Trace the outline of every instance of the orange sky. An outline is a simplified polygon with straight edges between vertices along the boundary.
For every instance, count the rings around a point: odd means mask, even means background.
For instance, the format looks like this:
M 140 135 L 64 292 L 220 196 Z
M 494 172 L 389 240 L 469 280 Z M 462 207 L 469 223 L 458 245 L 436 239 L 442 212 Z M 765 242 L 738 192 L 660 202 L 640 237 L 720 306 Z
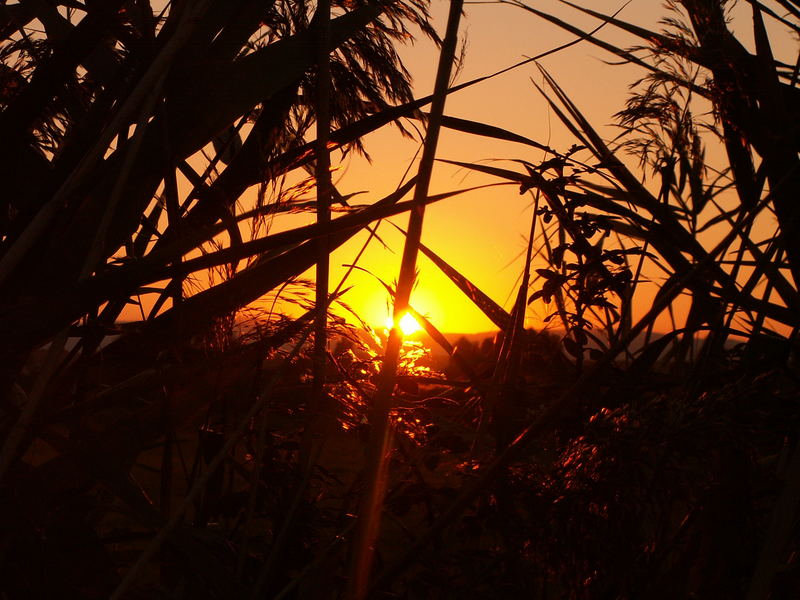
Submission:
M 504 307 L 509 308 L 516 292 L 531 219 L 531 195 L 519 195 L 514 186 L 472 192 L 434 205 L 427 210 L 422 241 Z M 467 38 L 466 60 L 457 82 L 483 76 L 570 41 L 574 36 L 514 6 L 478 2 L 466 4 L 460 35 Z M 502 127 L 564 151 L 574 141 L 537 92 L 530 79 L 542 82 L 536 66 L 531 64 L 450 96 L 444 113 Z M 643 74 L 639 68 L 604 64 L 614 59 L 602 50 L 584 41 L 540 61 L 607 140 L 618 133 L 612 126 L 613 114 L 623 108 L 629 85 Z M 343 163 L 338 153 L 331 157 L 340 193 L 368 192 L 352 199 L 351 203 L 371 203 L 395 190 L 408 168 L 413 176 L 418 142 L 401 138 L 396 129 L 387 127 L 367 137 L 365 141 L 372 163 L 351 155 Z M 418 285 L 412 295 L 411 304 L 444 332 L 471 333 L 495 329 L 489 320 L 466 299 L 426 258 L 420 256 Z M 520 158 L 535 162 L 544 156 L 531 148 L 444 130 L 440 139 L 438 157 L 465 162 Z M 352 273 L 344 299 L 368 324 L 383 326 L 387 313 L 387 295 L 381 283 L 364 271 Z M 389 251 L 374 241 L 358 265 L 392 285 L 397 276 L 404 237 L 386 222 L 378 230 L 390 247 Z M 431 93 L 438 54 L 433 44 L 421 39 L 400 51 L 414 78 L 417 97 Z M 440 163 L 435 167 L 431 194 L 498 181 Z M 665 11 L 656 0 L 631 0 L 618 15 L 621 19 L 654 29 Z M 332 255 L 332 287 L 354 259 L 367 235 L 364 231 Z M 588 31 L 597 26 L 597 22 L 554 0 L 536 0 L 535 7 L 559 16 Z M 624 47 L 640 42 L 607 26 L 598 36 Z M 449 2 L 436 0 L 432 4 L 437 30 L 443 31 Z M 584 4 L 611 15 L 625 3 L 618 1 L 596 0 Z M 532 305 L 527 326 L 538 328 L 549 307 Z M 309 215 L 277 219 L 275 226 L 282 229 L 299 225 L 311 219 Z M 739 6 L 736 14 L 741 18 L 742 42 L 749 43 L 747 6 Z M 793 62 L 794 45 L 786 37 L 785 51 Z M 407 215 L 392 219 L 398 226 L 406 227 Z M 642 292 L 652 295 L 655 285 Z
M 510 307 L 520 274 L 532 210 L 530 195 L 520 196 L 514 186 L 472 192 L 431 206 L 426 213 L 423 242 L 506 308 Z M 457 83 L 491 73 L 575 38 L 517 8 L 498 4 L 467 4 L 460 34 L 467 37 L 466 60 Z M 444 113 L 506 128 L 563 150 L 574 142 L 549 112 L 529 78 L 542 79 L 532 64 L 450 96 Z M 628 83 L 637 75 L 633 68 L 605 66 L 603 51 L 583 43 L 541 61 L 582 105 L 598 127 L 611 121 L 610 116 L 619 109 Z M 401 138 L 394 129 L 386 128 L 365 139 L 373 164 L 353 158 L 346 160 L 338 188 L 344 193 L 368 189 L 361 202 L 377 200 L 395 189 L 409 165 L 415 173 L 414 155 L 419 145 Z M 464 297 L 425 257 L 419 257 L 419 281 L 411 303 L 442 331 L 470 333 L 494 329 L 492 323 Z M 542 153 L 523 147 L 445 130 L 440 137 L 438 157 L 473 162 L 496 158 L 542 159 Z M 370 323 L 383 323 L 386 313 L 386 294 L 381 284 L 364 272 L 351 274 L 352 289 L 344 299 Z M 375 242 L 359 264 L 392 284 L 398 273 L 403 239 L 391 226 L 383 224 L 379 231 L 395 252 L 391 253 Z M 432 90 L 437 58 L 435 47 L 421 39 L 415 45 L 402 51 L 405 63 L 414 76 L 417 96 L 428 94 Z M 436 193 L 498 181 L 440 163 L 435 169 L 431 192 Z M 340 265 L 350 263 L 367 235 L 362 233 L 332 256 L 334 278 L 345 271 Z M 643 6 L 651 6 L 651 2 L 635 2 L 620 15 L 641 23 L 648 21 Z M 433 2 L 438 31 L 443 31 L 448 2 Z M 613 12 L 620 6 L 615 2 L 595 2 L 592 7 Z M 536 6 L 564 14 L 554 1 Z M 580 16 L 573 21 L 591 28 L 597 24 Z M 529 326 L 540 326 L 542 310 L 538 316 L 532 313 Z M 392 220 L 405 228 L 406 216 Z
M 511 306 L 520 274 L 532 210 L 530 195 L 520 196 L 514 186 L 474 192 L 436 204 L 426 212 L 423 242 L 506 308 Z M 467 36 L 466 62 L 457 82 L 485 75 L 574 39 L 574 36 L 514 6 L 467 2 L 461 34 Z M 502 127 L 563 150 L 575 141 L 549 110 L 529 79 L 541 82 L 541 76 L 532 64 L 449 97 L 445 113 Z M 599 131 L 609 140 L 619 132 L 612 126 L 614 113 L 622 109 L 630 84 L 643 74 L 637 67 L 604 64 L 613 57 L 585 41 L 541 61 Z M 467 333 L 494 329 L 491 323 L 425 257 L 419 257 L 419 283 L 412 297 L 412 306 L 429 317 L 442 331 Z M 371 190 L 369 197 L 376 200 L 393 190 L 412 161 L 418 145 L 401 140 L 394 130 L 386 129 L 367 138 L 366 143 L 374 164 L 349 159 L 340 182 L 341 191 Z M 500 158 L 542 159 L 542 153 L 517 145 L 501 143 L 445 130 L 440 139 L 438 157 L 469 162 Z M 364 272 L 352 275 L 355 286 L 346 299 L 368 321 L 382 323 L 386 309 L 385 294 L 381 285 Z M 385 224 L 380 230 L 394 250 L 392 254 L 375 243 L 360 264 L 390 282 L 396 278 L 403 239 Z M 407 65 L 414 75 L 417 95 L 431 93 L 437 55 L 431 44 L 421 41 L 402 52 Z M 433 193 L 497 181 L 439 163 L 434 172 Z M 619 13 L 619 18 L 656 30 L 665 10 L 655 0 L 633 0 Z M 555 1 L 536 1 L 536 8 L 559 15 L 588 31 L 598 23 Z M 751 45 L 751 18 L 747 2 L 735 7 L 733 27 L 746 45 Z M 361 235 L 332 256 L 334 266 L 350 262 L 365 238 Z M 796 45 L 789 36 L 783 36 L 775 54 L 793 63 Z M 599 36 L 623 46 L 639 43 L 607 26 Z M 597 0 L 584 4 L 610 15 L 625 4 L 619 1 Z M 549 307 L 533 305 L 527 325 L 538 328 Z M 433 3 L 439 31 L 443 31 L 447 1 Z M 646 305 L 656 286 L 642 287 L 641 305 Z M 725 165 L 718 150 L 708 148 L 709 160 Z M 401 216 L 393 221 L 403 227 L 408 220 Z M 659 327 L 670 328 L 666 315 Z
M 519 272 L 531 213 L 529 196 L 519 196 L 513 188 L 499 188 L 466 194 L 427 209 L 423 241 L 502 305 L 508 306 Z M 460 33 L 468 39 L 466 61 L 458 82 L 493 72 L 572 38 L 553 27 L 537 23 L 536 19 L 516 8 L 498 5 L 468 5 Z M 482 121 L 510 129 L 534 138 L 569 145 L 559 130 L 550 132 L 551 122 L 529 79 L 537 70 L 532 65 L 449 97 L 445 114 Z M 408 166 L 415 173 L 414 155 L 419 144 L 401 138 L 395 129 L 385 128 L 365 139 L 373 163 L 349 157 L 341 167 L 338 186 L 342 194 L 365 190 L 360 202 L 371 202 L 395 190 Z M 418 262 L 419 278 L 411 303 L 444 332 L 475 332 L 493 329 L 492 324 L 423 256 Z M 608 85 L 609 77 L 614 78 L 614 86 L 623 91 L 627 79 L 622 69 L 600 68 L 599 52 L 586 46 L 548 59 L 545 64 L 558 73 L 565 71 L 565 83 L 583 96 L 597 96 L 592 87 Z M 445 130 L 440 139 L 438 156 L 455 160 L 476 161 L 497 157 L 512 157 L 539 158 L 525 150 Z M 370 324 L 384 323 L 387 295 L 381 283 L 363 271 L 351 274 L 351 289 L 344 299 Z M 379 230 L 393 253 L 374 242 L 359 264 L 391 284 L 398 274 L 403 238 L 386 223 Z M 414 76 L 417 96 L 431 93 L 437 58 L 436 48 L 425 40 L 418 40 L 414 46 L 402 50 L 405 63 Z M 434 171 L 433 193 L 485 183 L 489 180 L 439 164 Z M 333 282 L 346 270 L 340 265 L 351 263 L 366 237 L 363 233 L 332 255 Z M 604 122 L 617 107 L 606 93 L 601 101 L 593 102 L 590 113 Z M 447 3 L 439 0 L 433 7 L 439 32 L 444 28 Z M 392 220 L 405 228 L 406 216 Z M 585 65 L 576 71 L 576 64 Z

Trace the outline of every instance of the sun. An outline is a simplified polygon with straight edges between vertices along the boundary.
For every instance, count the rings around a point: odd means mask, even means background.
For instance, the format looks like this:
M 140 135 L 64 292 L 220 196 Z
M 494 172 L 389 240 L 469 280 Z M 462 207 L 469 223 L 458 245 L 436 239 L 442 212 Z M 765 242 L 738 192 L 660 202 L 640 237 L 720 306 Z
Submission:
M 422 328 L 418 321 L 413 316 L 411 313 L 407 312 L 400 318 L 398 325 L 403 335 L 406 336 L 413 334 L 421 330 Z M 393 320 L 390 315 L 386 320 L 386 328 L 390 330 L 393 325 Z

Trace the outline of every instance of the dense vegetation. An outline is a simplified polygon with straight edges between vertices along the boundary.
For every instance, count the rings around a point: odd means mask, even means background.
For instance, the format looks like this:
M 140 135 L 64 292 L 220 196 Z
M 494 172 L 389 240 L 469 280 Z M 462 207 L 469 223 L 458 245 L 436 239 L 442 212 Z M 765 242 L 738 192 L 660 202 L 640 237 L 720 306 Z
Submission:
M 621 134 L 604 141 L 551 74 L 541 68 L 542 94 L 576 141 L 561 151 L 495 126 L 445 115 L 462 3 L 453 0 L 446 35 L 439 40 L 423 0 L 328 1 L 180 0 L 153 7 L 148 0 L 27 0 L 0 4 L 0 182 L 0 356 L 0 592 L 6 598 L 366 598 L 791 598 L 800 595 L 798 532 L 800 469 L 797 345 L 800 269 L 800 63 L 775 59 L 770 32 L 800 33 L 800 4 L 794 0 L 749 1 L 752 49 L 733 35 L 726 0 L 668 1 L 660 34 L 575 5 L 598 22 L 589 32 L 526 3 L 510 0 L 534 27 L 557 26 L 643 70 L 618 118 Z M 508 142 L 508 164 L 447 161 L 519 188 L 535 205 L 526 258 L 515 303 L 509 312 L 420 242 L 425 205 L 457 194 L 427 194 L 438 132 L 443 127 Z M 438 364 L 424 347 L 350 325 L 340 316 L 346 282 L 329 282 L 328 255 L 365 228 L 378 243 L 377 220 L 410 213 L 401 271 L 394 287 L 396 318 L 407 311 L 419 252 L 430 258 L 497 327 L 500 334 L 480 345 L 450 342 L 420 314 L 429 339 L 450 357 Z M 419 173 L 383 200 L 355 208 L 329 179 L 330 152 L 360 151 L 365 134 L 410 118 L 426 123 Z M 434 95 L 416 100 L 396 47 L 414 31 L 442 45 Z M 297 304 L 291 315 L 251 307 L 254 299 L 285 293 Z M 530 304 L 547 306 L 552 331 L 532 332 L 523 327 Z M 635 48 L 619 48 L 597 37 L 599 30 L 619 29 L 642 40 Z M 280 217 L 301 210 L 316 214 L 314 225 L 281 230 Z M 654 322 L 667 313 L 673 330 L 657 336 Z M 299 280 L 313 266 L 318 274 L 313 285 Z M 645 282 L 657 282 L 658 293 L 647 296 Z

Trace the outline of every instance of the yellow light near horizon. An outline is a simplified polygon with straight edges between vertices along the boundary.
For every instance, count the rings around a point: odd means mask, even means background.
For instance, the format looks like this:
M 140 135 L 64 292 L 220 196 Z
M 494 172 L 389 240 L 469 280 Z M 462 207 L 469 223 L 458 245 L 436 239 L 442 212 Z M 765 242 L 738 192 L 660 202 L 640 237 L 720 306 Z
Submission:
M 410 335 L 421 330 L 422 328 L 418 321 L 413 316 L 411 313 L 407 312 L 400 318 L 398 325 L 401 331 L 404 336 Z M 393 320 L 391 316 L 388 316 L 386 322 L 386 328 L 390 330 L 393 325 Z

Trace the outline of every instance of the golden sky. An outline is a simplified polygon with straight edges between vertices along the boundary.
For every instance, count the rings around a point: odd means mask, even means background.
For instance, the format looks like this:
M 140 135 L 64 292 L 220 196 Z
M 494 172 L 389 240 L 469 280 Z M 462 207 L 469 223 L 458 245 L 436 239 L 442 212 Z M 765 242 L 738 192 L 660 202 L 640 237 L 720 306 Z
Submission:
M 532 214 L 532 195 L 520 195 L 514 185 L 474 191 L 433 205 L 427 209 L 422 241 L 506 309 L 510 309 L 519 282 Z M 456 83 L 486 75 L 574 40 L 575 36 L 516 7 L 496 3 L 466 2 L 460 33 L 466 40 L 466 58 Z M 542 77 L 535 65 L 530 64 L 449 96 L 444 114 L 499 126 L 564 151 L 575 141 L 550 110 L 530 80 L 541 84 Z M 643 74 L 637 67 L 606 64 L 615 58 L 585 41 L 540 60 L 606 140 L 616 136 L 612 115 L 623 108 L 630 84 Z M 394 191 L 408 176 L 416 173 L 419 141 L 405 139 L 393 128 L 386 127 L 365 139 L 372 163 L 352 154 L 344 159 L 336 152 L 331 158 L 338 190 L 343 194 L 366 192 L 351 199 L 351 203 L 371 203 Z M 358 264 L 367 271 L 353 271 L 348 281 L 349 290 L 343 298 L 368 324 L 382 327 L 387 315 L 387 294 L 378 277 L 391 286 L 398 274 L 404 236 L 385 221 L 378 230 L 388 249 L 374 240 Z M 493 324 L 424 256 L 418 258 L 419 279 L 410 303 L 443 332 L 470 333 L 493 330 Z M 439 158 L 467 162 L 521 158 L 535 163 L 545 156 L 529 147 L 443 130 L 438 149 Z M 401 51 L 404 63 L 414 77 L 416 96 L 431 94 L 438 55 L 433 44 L 421 38 Z M 658 20 L 667 14 L 658 0 L 632 0 L 627 3 L 611 0 L 597 0 L 582 3 L 609 15 L 622 8 L 619 18 L 657 31 Z M 436 165 L 430 193 L 445 192 L 498 181 L 441 163 Z M 368 235 L 364 231 L 331 255 L 331 286 L 336 285 Z M 535 6 L 589 31 L 599 23 L 555 0 L 536 0 Z M 743 43 L 750 45 L 748 4 L 742 1 L 734 12 Z M 642 43 L 607 25 L 597 36 L 623 47 Z M 443 33 L 449 2 L 433 0 L 432 9 L 437 30 Z M 528 327 L 540 327 L 550 307 L 534 303 L 529 312 Z M 311 215 L 276 219 L 275 230 L 297 226 L 314 219 Z M 794 44 L 785 36 L 786 45 L 777 49 L 793 61 Z M 656 284 L 642 288 L 642 306 L 655 291 Z M 404 229 L 408 217 L 402 214 L 391 221 Z M 312 280 L 313 270 L 304 276 Z
M 516 290 L 532 213 L 530 195 L 520 196 L 513 186 L 471 192 L 428 208 L 422 241 L 507 309 Z M 466 60 L 456 82 L 463 82 L 498 70 L 571 40 L 572 36 L 515 7 L 493 4 L 466 4 L 460 35 L 467 38 Z M 559 148 L 567 148 L 573 142 L 548 111 L 529 78 L 537 78 L 538 70 L 532 64 L 450 96 L 444 113 L 500 126 Z M 579 101 L 598 126 L 610 122 L 610 115 L 620 108 L 627 85 L 635 75 L 631 68 L 605 66 L 603 51 L 584 43 L 546 58 L 543 63 Z M 395 129 L 385 128 L 365 139 L 372 163 L 351 156 L 338 165 L 338 189 L 343 193 L 368 191 L 353 201 L 370 202 L 381 198 L 398 187 L 406 170 L 416 171 L 415 154 L 420 146 L 416 141 L 403 139 Z M 426 258 L 420 256 L 418 285 L 412 296 L 412 304 L 442 331 L 470 333 L 495 329 L 490 321 L 465 298 Z M 441 134 L 438 157 L 473 162 L 497 158 L 523 158 L 536 161 L 543 156 L 526 148 L 446 130 Z M 387 295 L 378 280 L 363 272 L 354 272 L 348 283 L 353 286 L 344 299 L 370 324 L 384 323 Z M 373 242 L 359 264 L 391 285 L 399 272 L 403 236 L 385 222 L 379 230 L 392 252 Z M 417 96 L 431 93 L 438 52 L 432 44 L 422 39 L 401 51 L 406 65 L 414 77 Z M 439 163 L 435 169 L 431 192 L 438 193 L 495 181 Z M 345 271 L 341 265 L 351 263 L 366 237 L 364 232 L 332 255 L 333 282 Z M 641 23 L 651 2 L 635 2 L 620 15 Z M 438 30 L 443 32 L 448 2 L 437 1 L 432 4 Z M 619 5 L 614 2 L 595 2 L 596 9 L 614 11 Z M 559 13 L 566 12 L 554 2 L 536 4 Z M 395 224 L 405 228 L 407 216 L 392 219 Z M 577 17 L 576 23 L 594 26 L 590 19 Z M 529 325 L 538 326 L 535 314 Z
M 520 277 L 532 211 L 530 195 L 520 195 L 514 186 L 472 192 L 437 204 L 427 210 L 422 241 L 508 310 L 512 304 Z M 466 60 L 456 82 L 462 82 L 490 73 L 573 40 L 574 36 L 516 7 L 493 3 L 466 3 L 460 34 L 467 37 Z M 445 114 L 503 127 L 563 151 L 575 141 L 549 109 L 531 82 L 543 79 L 533 63 L 455 94 L 448 99 Z M 641 68 L 606 64 L 615 58 L 585 41 L 540 61 L 607 140 L 618 134 L 612 115 L 623 108 L 630 84 L 643 74 Z M 402 139 L 395 130 L 387 128 L 365 139 L 373 164 L 353 158 L 344 161 L 338 187 L 344 193 L 368 190 L 362 201 L 377 200 L 397 188 L 407 168 L 415 173 L 418 143 Z M 418 259 L 419 279 L 410 303 L 443 331 L 469 333 L 495 329 L 489 320 L 466 299 L 424 256 Z M 543 153 L 526 147 L 444 130 L 440 139 L 438 157 L 468 162 L 521 158 L 534 162 L 543 159 Z M 370 323 L 382 323 L 386 315 L 386 295 L 381 284 L 363 271 L 351 275 L 352 289 L 344 299 Z M 403 239 L 391 226 L 383 224 L 379 230 L 394 252 L 374 243 L 359 264 L 392 284 L 398 274 Z M 609 15 L 623 7 L 618 18 L 659 31 L 659 20 L 668 14 L 656 0 L 633 0 L 627 4 L 610 0 L 598 0 L 584 4 Z M 401 53 L 414 77 L 417 96 L 432 92 L 437 55 L 431 43 L 421 40 Z M 431 192 L 437 193 L 498 181 L 440 163 L 435 168 Z M 587 31 L 599 23 L 556 1 L 536 1 L 536 8 L 561 16 Z M 353 259 L 367 235 L 363 233 L 332 256 L 334 280 Z M 752 47 L 750 29 L 752 23 L 747 2 L 734 7 L 733 27 L 745 44 Z M 641 42 L 607 26 L 597 35 L 623 47 Z M 533 304 L 529 312 L 528 327 L 539 327 L 550 307 Z M 788 35 L 774 51 L 793 63 L 795 44 Z M 443 31 L 448 2 L 436 1 L 433 8 L 439 31 Z M 642 286 L 640 302 L 646 309 L 657 285 Z M 708 148 L 709 159 L 723 158 L 717 149 Z M 665 314 L 658 327 L 672 328 Z M 406 215 L 392 221 L 405 228 Z
M 423 242 L 504 307 L 509 308 L 518 286 L 532 213 L 531 195 L 519 195 L 514 185 L 471 192 L 431 206 L 426 213 Z M 488 74 L 575 39 L 570 35 L 515 7 L 495 4 L 466 4 L 460 35 L 467 38 L 466 59 L 456 83 Z M 448 97 L 445 113 L 502 127 L 562 150 L 574 142 L 549 111 L 529 79 L 542 80 L 537 68 L 533 63 Z M 541 61 L 575 98 L 598 127 L 610 122 L 612 114 L 621 108 L 628 84 L 637 74 L 630 67 L 611 67 L 601 62 L 607 58 L 601 50 L 584 42 Z M 415 154 L 420 146 L 414 141 L 402 139 L 394 129 L 385 128 L 365 139 L 373 164 L 352 157 L 344 162 L 338 186 L 342 193 L 366 190 L 361 202 L 376 200 L 395 190 L 409 166 L 412 174 L 416 171 Z M 442 331 L 468 333 L 492 330 L 495 326 L 433 265 L 422 255 L 418 260 L 419 280 L 410 302 Z M 506 158 L 542 159 L 544 155 L 529 148 L 444 130 L 440 138 L 438 157 L 469 162 Z M 370 323 L 383 323 L 386 313 L 386 294 L 380 282 L 364 272 L 355 272 L 350 281 L 354 286 L 344 299 Z M 359 264 L 391 284 L 397 276 L 404 237 L 386 223 L 379 229 L 393 253 L 374 243 Z M 416 93 L 419 97 L 432 91 L 437 59 L 436 49 L 424 39 L 402 51 L 405 63 L 414 76 Z M 498 181 L 440 163 L 435 167 L 431 193 L 445 192 Z M 334 278 L 345 271 L 340 265 L 351 263 L 367 235 L 362 233 L 332 256 Z M 593 28 L 597 23 L 558 6 L 558 2 L 537 2 L 539 8 L 563 15 L 567 11 L 578 25 Z M 645 8 L 653 3 L 634 1 L 620 16 L 642 23 L 649 21 Z M 443 31 L 448 2 L 437 1 L 432 5 L 439 31 Z M 597 10 L 615 12 L 619 6 L 617 2 L 593 2 Z M 533 310 L 529 326 L 539 326 L 543 311 L 537 316 Z M 400 216 L 392 221 L 404 228 L 408 217 Z

